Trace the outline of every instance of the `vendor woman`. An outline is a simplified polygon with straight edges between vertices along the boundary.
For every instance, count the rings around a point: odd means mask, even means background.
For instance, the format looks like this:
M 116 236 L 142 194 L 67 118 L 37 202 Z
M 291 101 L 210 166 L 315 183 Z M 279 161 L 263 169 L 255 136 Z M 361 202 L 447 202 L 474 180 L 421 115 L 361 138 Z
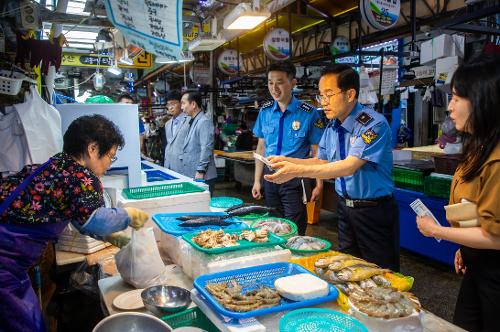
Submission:
M 58 236 L 70 222 L 82 233 L 98 239 L 104 239 L 118 246 L 124 246 L 129 240 L 121 231 L 130 226 L 136 229 L 142 227 L 149 216 L 141 210 L 130 208 L 122 209 L 104 208 L 103 189 L 99 179 L 116 159 L 117 150 L 124 146 L 124 139 L 118 128 L 103 116 L 93 115 L 80 117 L 71 123 L 64 136 L 63 152 L 56 155 L 39 167 L 26 167 L 20 173 L 0 181 L 0 331 L 45 331 L 40 305 L 31 284 L 27 271 L 38 261 L 48 242 L 57 240 Z
M 500 331 L 500 150 L 500 58 L 482 55 L 482 57 L 462 65 L 456 70 L 452 82 L 452 97 L 448 109 L 458 131 L 463 133 L 464 140 L 462 161 L 453 177 L 449 204 L 461 203 L 464 199 L 477 205 L 477 211 L 479 226 L 467 228 L 442 227 L 438 225 L 429 217 L 417 217 L 418 228 L 424 236 L 441 238 L 461 245 L 455 256 L 455 268 L 458 273 L 463 272 L 464 276 L 459 293 L 454 315 L 454 323 L 469 331 Z

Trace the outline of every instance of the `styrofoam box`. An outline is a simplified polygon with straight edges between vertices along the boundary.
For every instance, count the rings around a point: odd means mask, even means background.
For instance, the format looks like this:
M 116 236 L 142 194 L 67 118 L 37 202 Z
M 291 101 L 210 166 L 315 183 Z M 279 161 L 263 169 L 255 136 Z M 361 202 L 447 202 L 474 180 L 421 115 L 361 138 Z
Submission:
M 459 56 L 452 56 L 450 57 L 442 58 L 436 60 L 436 66 L 435 75 L 436 85 L 440 85 L 447 84 L 451 83 L 451 79 L 453 75 L 459 64 Z
M 424 65 L 430 63 L 435 60 L 440 58 L 449 57 L 454 55 L 458 55 L 459 50 L 455 50 L 455 40 L 457 40 L 457 44 L 460 45 L 460 39 L 457 39 L 450 35 L 443 34 L 430 40 L 426 41 L 421 44 L 420 60 L 420 64 Z
M 103 249 L 109 246 L 109 244 L 105 243 L 89 248 L 77 248 L 79 247 L 69 245 L 69 246 L 57 243 L 55 246 L 57 250 L 74 252 L 78 253 L 87 254 L 93 253 Z
M 117 196 L 117 207 L 125 208 L 126 207 L 133 207 L 143 210 L 151 216 L 155 214 L 162 213 L 189 212 L 209 212 L 210 193 L 208 191 L 184 194 L 172 196 L 159 197 L 147 199 L 135 200 L 126 199 L 120 191 Z M 151 218 L 145 224 L 146 227 L 153 227 L 156 239 L 160 239 L 163 233 L 154 222 L 153 222 Z
M 193 279 L 200 275 L 248 267 L 277 262 L 287 262 L 291 257 L 291 251 L 280 247 L 270 247 L 254 248 L 246 250 L 234 251 L 218 254 L 207 254 L 197 250 L 185 241 L 183 239 L 180 245 L 182 268 L 185 274 Z

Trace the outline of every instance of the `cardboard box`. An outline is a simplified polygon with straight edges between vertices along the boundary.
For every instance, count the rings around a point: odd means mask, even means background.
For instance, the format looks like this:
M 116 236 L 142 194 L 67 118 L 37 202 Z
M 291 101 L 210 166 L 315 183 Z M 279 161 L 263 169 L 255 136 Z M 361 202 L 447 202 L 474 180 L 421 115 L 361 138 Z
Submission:
M 454 73 L 458 66 L 460 61 L 458 56 L 451 56 L 453 57 L 448 57 L 436 60 L 436 64 L 435 77 L 436 85 L 441 85 L 450 84 Z

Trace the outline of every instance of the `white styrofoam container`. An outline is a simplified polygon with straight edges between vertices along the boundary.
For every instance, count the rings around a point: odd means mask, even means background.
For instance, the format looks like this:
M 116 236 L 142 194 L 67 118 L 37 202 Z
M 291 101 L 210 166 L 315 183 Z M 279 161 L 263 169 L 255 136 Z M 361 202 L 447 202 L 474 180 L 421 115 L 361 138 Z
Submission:
M 291 251 L 280 247 L 275 248 L 271 247 L 255 248 L 246 250 L 234 251 L 218 254 L 207 254 L 197 250 L 190 245 L 186 241 L 182 240 L 181 245 L 181 255 L 182 269 L 187 276 L 194 279 L 200 275 L 231 270 L 248 267 L 279 262 L 287 262 L 291 257 Z
M 110 245 L 111 244 L 105 243 L 101 244 L 94 247 L 88 248 L 80 248 L 73 245 L 63 245 L 59 243 L 58 242 L 55 246 L 56 250 L 74 252 L 78 253 L 87 254 L 93 253 L 98 251 L 104 249 Z
M 454 41 L 452 36 L 446 34 L 442 34 L 430 40 L 421 43 L 420 60 L 420 64 L 423 65 L 427 64 L 435 60 L 440 58 L 452 56 L 453 54 Z
M 435 75 L 436 85 L 450 84 L 454 73 L 459 65 L 459 56 L 452 56 L 450 57 L 442 58 L 436 60 L 436 66 Z

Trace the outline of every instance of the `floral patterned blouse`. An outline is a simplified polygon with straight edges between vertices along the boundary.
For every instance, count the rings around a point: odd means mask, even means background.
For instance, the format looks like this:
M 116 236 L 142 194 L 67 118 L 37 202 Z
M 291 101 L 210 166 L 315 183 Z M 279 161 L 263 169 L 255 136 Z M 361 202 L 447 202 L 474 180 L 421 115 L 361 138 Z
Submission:
M 104 206 L 102 184 L 92 171 L 77 163 L 72 157 L 65 153 L 58 153 L 53 159 L 32 181 L 0 216 L 0 223 L 21 224 L 54 223 L 71 220 L 83 225 L 97 208 Z M 36 166 L 27 166 L 17 174 L 0 180 L 0 202 L 4 201 L 15 188 L 36 169 Z

